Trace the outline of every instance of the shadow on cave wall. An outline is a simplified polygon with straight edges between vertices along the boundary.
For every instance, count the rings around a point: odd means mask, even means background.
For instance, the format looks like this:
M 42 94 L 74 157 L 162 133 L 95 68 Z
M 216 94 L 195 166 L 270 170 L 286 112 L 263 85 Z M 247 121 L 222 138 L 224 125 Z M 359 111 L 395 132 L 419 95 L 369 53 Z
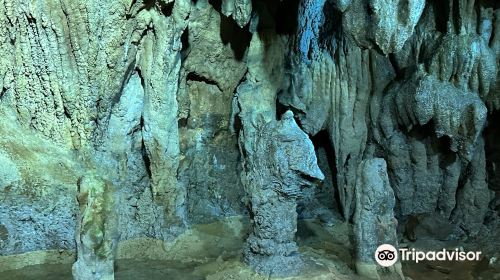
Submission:
M 220 35 L 221 39 L 224 44 L 229 44 L 234 53 L 235 57 L 238 61 L 242 61 L 249 46 L 252 35 L 249 31 L 248 25 L 241 29 L 236 22 L 231 18 L 224 15 L 221 8 L 222 2 L 221 0 L 209 0 L 209 4 L 220 14 L 221 18 L 220 31 Z
M 315 149 L 318 165 L 325 176 L 325 180 L 320 184 L 316 186 L 303 189 L 302 196 L 298 201 L 298 205 L 297 209 L 299 219 L 308 219 L 317 218 L 322 222 L 326 224 L 332 224 L 337 220 L 341 219 L 340 199 L 338 191 L 336 188 L 337 177 L 336 160 L 335 150 L 327 130 L 323 130 L 310 137 L 312 143 Z M 283 105 L 276 99 L 276 119 L 280 119 L 283 114 L 288 110 L 294 112 L 296 122 L 301 128 L 301 122 L 299 116 L 300 113 L 295 108 Z
M 321 187 L 320 193 L 328 195 L 326 198 L 320 197 L 320 199 L 328 199 L 328 206 L 332 208 L 336 212 L 340 215 L 341 211 L 340 206 L 340 199 L 339 194 L 335 186 L 337 179 L 337 170 L 335 162 L 336 158 L 335 151 L 332 142 L 328 133 L 326 130 L 322 130 L 315 135 L 310 138 L 315 148 L 318 160 L 318 165 L 325 175 L 325 181 Z
M 492 203 L 491 207 L 497 210 L 500 210 L 500 140 L 500 111 L 494 111 L 488 115 L 487 122 L 488 124 L 483 133 L 485 140 L 486 166 L 487 171 L 489 188 L 494 191 L 495 191 L 496 197 Z
M 283 1 L 279 0 L 266 1 L 262 0 L 252 0 L 253 9 L 253 13 L 252 17 L 258 17 L 258 23 L 256 27 L 257 31 L 261 37 L 265 40 L 267 46 L 272 42 L 273 38 L 269 31 L 272 30 L 272 35 L 292 35 L 296 33 L 298 26 L 298 7 L 300 0 Z M 220 35 L 223 42 L 230 45 L 234 53 L 237 60 L 242 61 L 249 46 L 252 35 L 250 31 L 250 23 L 242 28 L 239 27 L 233 19 L 222 14 L 222 0 L 209 0 L 209 4 L 221 15 L 221 22 Z

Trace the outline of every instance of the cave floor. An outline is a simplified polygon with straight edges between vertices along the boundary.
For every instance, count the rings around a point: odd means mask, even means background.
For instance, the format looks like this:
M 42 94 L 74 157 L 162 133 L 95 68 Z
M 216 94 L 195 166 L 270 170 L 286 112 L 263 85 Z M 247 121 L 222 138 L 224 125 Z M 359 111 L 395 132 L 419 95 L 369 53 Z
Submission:
M 120 245 L 116 264 L 115 279 L 153 280 L 157 279 L 188 280 L 202 279 L 215 280 L 230 279 L 253 280 L 267 279 L 271 277 L 257 274 L 241 262 L 241 251 L 245 237 L 248 231 L 248 221 L 240 217 L 233 217 L 225 220 L 203 225 L 196 225 L 173 241 L 166 243 L 156 240 L 148 239 L 127 241 Z M 351 245 L 350 226 L 340 222 L 332 226 L 326 227 L 316 220 L 304 220 L 299 222 L 297 240 L 306 265 L 300 275 L 286 279 L 362 279 L 354 273 Z M 486 259 L 478 263 L 462 262 L 441 262 L 403 263 L 403 270 L 406 276 L 412 279 L 500 279 L 500 273 L 489 268 Z M 42 264 L 29 266 L 19 269 L 0 272 L 0 280 L 36 280 L 40 279 L 55 280 L 72 279 L 71 264 Z

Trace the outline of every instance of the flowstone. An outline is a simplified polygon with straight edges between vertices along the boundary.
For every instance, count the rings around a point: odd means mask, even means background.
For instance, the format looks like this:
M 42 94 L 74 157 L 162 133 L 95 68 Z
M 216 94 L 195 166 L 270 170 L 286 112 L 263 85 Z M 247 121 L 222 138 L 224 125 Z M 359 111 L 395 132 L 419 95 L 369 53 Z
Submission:
M 77 250 L 78 259 L 73 266 L 73 276 L 75 280 L 88 280 L 92 279 L 107 280 L 114 280 L 114 261 L 118 239 L 117 222 L 117 217 L 113 195 L 113 189 L 111 184 L 96 176 L 91 175 L 82 177 L 78 183 L 79 190 L 78 197 L 78 202 L 80 206 L 80 213 L 78 217 L 76 236 Z

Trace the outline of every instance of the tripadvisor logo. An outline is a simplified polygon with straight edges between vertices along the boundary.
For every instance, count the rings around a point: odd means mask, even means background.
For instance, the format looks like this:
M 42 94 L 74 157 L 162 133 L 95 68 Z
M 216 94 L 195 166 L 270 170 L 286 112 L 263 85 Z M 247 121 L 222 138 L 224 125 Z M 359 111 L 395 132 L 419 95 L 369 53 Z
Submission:
M 413 261 L 417 263 L 424 260 L 431 261 L 479 261 L 481 253 L 480 251 L 470 251 L 468 252 L 462 251 L 457 248 L 453 250 L 443 249 L 439 251 L 419 251 L 415 249 L 401 248 L 398 250 L 393 246 L 389 244 L 383 244 L 378 247 L 374 256 L 377 263 L 385 268 L 394 265 L 399 259 L 402 261 Z
M 375 252 L 375 259 L 378 264 L 384 267 L 389 267 L 393 265 L 397 262 L 398 258 L 398 253 L 395 247 L 389 244 L 384 244 L 379 246 Z

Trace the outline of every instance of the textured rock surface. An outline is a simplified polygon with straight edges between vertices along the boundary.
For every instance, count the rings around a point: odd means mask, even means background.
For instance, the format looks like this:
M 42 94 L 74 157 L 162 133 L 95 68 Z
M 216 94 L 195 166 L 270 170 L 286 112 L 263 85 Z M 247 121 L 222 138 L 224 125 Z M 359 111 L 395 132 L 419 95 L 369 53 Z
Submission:
M 470 158 L 472 154 L 472 149 L 485 124 L 487 111 L 486 107 L 478 96 L 472 92 L 463 92 L 449 84 L 441 82 L 433 77 L 421 72 L 416 72 L 413 76 L 389 89 L 385 102 L 390 104 L 383 111 L 381 121 L 381 127 L 385 138 L 391 138 L 395 128 L 399 126 L 410 130 L 415 126 L 423 126 L 431 123 L 437 138 L 447 137 L 450 139 L 450 150 L 457 153 L 464 158 Z
M 352 214 L 353 207 L 355 176 L 357 166 L 361 160 L 366 145 L 367 131 L 366 119 L 365 117 L 371 89 L 371 81 L 369 75 L 369 63 L 371 55 L 369 51 L 364 51 L 354 46 L 352 42 L 343 41 L 338 49 L 339 61 L 335 61 L 329 53 L 323 52 L 320 59 L 311 61 L 310 66 L 300 66 L 297 73 L 291 78 L 291 82 L 286 92 L 279 96 L 282 105 L 290 106 L 299 110 L 299 119 L 305 131 L 313 135 L 323 130 L 327 131 L 334 148 L 334 156 L 339 197 L 344 216 L 349 218 Z
M 293 240 L 297 217 L 316 217 L 329 227 L 339 218 L 351 223 L 360 205 L 355 192 L 371 177 L 363 173 L 374 159 L 386 161 L 388 184 L 395 194 L 394 217 L 399 221 L 398 234 L 413 241 L 422 238 L 473 243 L 476 236 L 493 239 L 500 226 L 500 179 L 499 112 L 500 9 L 496 0 L 433 0 L 288 0 L 284 1 L 198 0 L 33 1 L 21 4 L 11 0 L 0 2 L 0 195 L 0 256 L 40 250 L 76 249 L 77 179 L 91 172 L 114 186 L 120 241 L 141 238 L 171 240 L 193 225 L 235 215 L 249 215 L 254 222 L 246 253 L 247 260 L 263 272 L 277 273 L 275 264 L 287 259 L 299 260 Z M 432 223 L 443 225 L 443 231 L 428 226 Z M 268 228 L 258 226 L 272 221 Z M 269 248 L 281 248 L 278 254 Z
M 353 0 L 349 9 L 344 12 L 342 25 L 345 29 L 347 34 L 351 35 L 361 47 L 374 47 L 379 48 L 385 54 L 396 52 L 402 49 L 403 45 L 411 36 L 414 28 L 419 20 L 425 5 L 425 0 Z M 346 5 L 340 5 L 341 9 Z
M 96 279 L 110 280 L 114 279 L 114 266 L 116 247 L 119 238 L 117 224 L 116 206 L 114 196 L 114 190 L 111 184 L 95 176 L 90 175 L 86 175 L 78 181 L 78 201 L 80 208 L 77 218 L 76 236 L 77 252 L 78 257 L 72 268 L 73 272 L 73 276 L 75 280 Z
M 0 168 L 0 228 L 0 251 L 2 255 L 7 255 L 37 250 L 60 249 L 74 248 L 74 235 L 76 224 L 74 216 L 77 212 L 76 193 L 76 183 L 81 167 L 72 153 L 61 149 L 50 141 L 42 137 L 38 137 L 20 125 L 12 111 L 0 108 L 0 113 L 3 120 L 0 125 L 0 147 L 2 148 Z
M 297 229 L 297 199 L 301 194 L 301 188 L 312 184 L 311 179 L 323 180 L 324 176 L 318 166 L 313 146 L 309 138 L 297 125 L 291 111 L 286 111 L 278 122 L 276 118 L 276 87 L 275 80 L 269 78 L 267 70 L 275 77 L 281 74 L 273 70 L 278 70 L 282 62 L 279 55 L 281 51 L 279 43 L 268 46 L 255 35 L 250 44 L 247 80 L 238 88 L 233 109 L 242 125 L 240 133 L 240 148 L 243 155 L 243 164 L 242 181 L 248 196 L 252 220 L 252 232 L 248 238 L 244 254 L 246 262 L 259 272 L 272 275 L 284 275 L 296 273 L 300 270 L 301 262 L 294 236 Z M 275 60 L 264 60 L 260 54 L 266 50 L 275 53 Z
M 359 274 L 372 279 L 404 279 L 401 270 L 401 265 L 399 262 L 393 267 L 386 269 L 378 269 L 373 259 L 374 253 L 378 246 L 382 244 L 391 244 L 397 248 L 397 236 L 396 231 L 397 225 L 397 221 L 394 216 L 395 197 L 389 182 L 385 160 L 378 158 L 371 159 L 363 161 L 359 166 L 357 174 L 356 191 L 356 208 L 354 216 L 354 226 L 356 246 L 356 268 Z
M 177 125 L 177 103 L 176 96 L 181 65 L 181 35 L 186 26 L 190 7 L 190 1 L 177 1 L 173 3 L 159 3 L 116 1 L 102 4 L 95 2 L 76 3 L 64 2 L 52 2 L 34 3 L 21 7 L 11 1 L 5 1 L 0 11 L 2 26 L 0 33 L 1 51 L 5 55 L 0 64 L 2 91 L 1 105 L 19 127 L 11 131 L 29 130 L 26 140 L 42 138 L 50 139 L 52 144 L 23 144 L 21 149 L 37 158 L 48 158 L 54 153 L 54 170 L 42 176 L 36 175 L 52 165 L 39 164 L 23 155 L 11 158 L 15 166 L 26 165 L 29 171 L 21 177 L 21 184 L 10 184 L 11 193 L 21 193 L 23 188 L 35 193 L 36 202 L 43 195 L 53 195 L 53 199 L 40 200 L 40 209 L 56 209 L 54 223 L 46 221 L 51 214 L 45 213 L 39 218 L 35 207 L 30 208 L 31 215 L 21 208 L 34 203 L 21 202 L 31 197 L 22 194 L 15 198 L 16 207 L 4 202 L 1 206 L 14 209 L 5 211 L 10 217 L 2 220 L 9 224 L 10 239 L 2 249 L 2 253 L 19 253 L 35 249 L 74 248 L 74 242 L 67 237 L 74 235 L 76 202 L 73 198 L 76 190 L 76 179 L 71 177 L 64 183 L 59 183 L 59 176 L 71 176 L 63 171 L 64 175 L 50 176 L 63 170 L 57 164 L 78 173 L 85 168 L 93 169 L 118 186 L 119 215 L 125 217 L 119 227 L 124 239 L 147 235 L 166 239 L 183 227 L 185 192 L 176 179 L 179 154 L 179 139 Z M 27 238 L 17 237 L 31 233 L 45 239 L 36 245 L 13 243 Z M 46 230 L 50 230 L 53 241 L 43 237 Z M 7 152 L 16 146 L 9 144 L 3 147 Z M 44 225 L 28 230 L 39 222 Z M 22 182 L 31 177 L 36 182 Z M 71 162 L 72 166 L 65 167 L 64 162 Z
M 200 1 L 193 8 L 185 35 L 187 40 L 183 53 L 185 57 L 181 71 L 181 83 L 178 96 L 179 106 L 180 165 L 178 172 L 179 183 L 186 187 L 187 216 L 191 220 L 202 222 L 213 221 L 222 217 L 242 213 L 244 205 L 241 201 L 244 193 L 240 180 L 240 172 L 241 168 L 237 137 L 231 133 L 230 125 L 232 97 L 234 92 L 247 70 L 245 59 L 246 52 L 245 44 L 249 39 L 249 33 L 239 28 L 236 23 L 217 12 L 208 2 Z M 226 34 L 221 34 L 222 25 Z
M 297 229 L 297 197 L 301 196 L 301 188 L 313 184 L 308 178 L 322 180 L 324 176 L 318 168 L 312 144 L 305 133 L 301 131 L 293 119 L 292 111 L 286 111 L 279 123 L 261 123 L 256 125 L 257 135 L 251 136 L 250 132 L 245 129 L 246 125 L 250 125 L 247 121 L 242 120 L 245 136 L 242 148 L 249 157 L 245 157 L 244 180 L 245 188 L 249 196 L 253 216 L 252 223 L 253 227 L 252 232 L 247 240 L 247 248 L 245 252 L 246 261 L 258 271 L 266 274 L 277 275 L 297 273 L 301 266 L 298 248 L 294 241 L 294 236 Z M 253 146 L 248 145 L 248 142 L 255 142 Z
M 250 20 L 252 9 L 252 1 L 248 0 L 222 0 L 222 13 L 226 16 L 232 16 L 239 26 L 242 27 L 246 25 Z

